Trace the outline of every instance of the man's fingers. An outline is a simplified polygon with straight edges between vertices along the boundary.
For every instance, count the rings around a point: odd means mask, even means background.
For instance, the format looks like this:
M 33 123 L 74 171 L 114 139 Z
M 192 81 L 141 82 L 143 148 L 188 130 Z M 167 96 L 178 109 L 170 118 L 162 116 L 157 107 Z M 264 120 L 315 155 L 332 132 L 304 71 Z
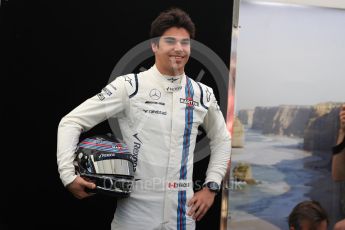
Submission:
M 82 184 L 84 186 L 90 189 L 94 189 L 96 186 L 94 183 L 90 182 L 88 182 L 84 180 Z
M 206 214 L 207 210 L 206 210 L 200 214 L 197 218 L 196 220 L 199 221 L 202 219 L 205 214 Z
M 195 202 L 190 209 L 190 211 L 188 213 L 189 216 L 192 216 L 196 211 L 199 207 L 200 206 L 199 202 Z
M 196 196 L 195 195 L 189 200 L 188 204 L 188 208 L 189 207 L 194 204 L 196 200 Z
M 194 221 L 195 220 L 199 220 L 198 219 L 203 212 L 204 214 L 205 209 L 205 205 L 204 204 L 200 204 L 200 205 L 197 210 L 193 216 Z

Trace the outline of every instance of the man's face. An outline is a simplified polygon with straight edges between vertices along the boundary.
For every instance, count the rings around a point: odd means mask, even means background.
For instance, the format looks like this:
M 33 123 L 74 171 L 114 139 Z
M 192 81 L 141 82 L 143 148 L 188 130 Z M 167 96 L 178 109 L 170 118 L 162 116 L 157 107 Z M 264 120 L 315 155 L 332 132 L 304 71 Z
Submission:
M 162 74 L 171 75 L 179 75 L 184 72 L 184 68 L 189 58 L 191 49 L 190 44 L 190 36 L 187 30 L 183 28 L 172 27 L 165 31 L 158 41 L 158 44 L 152 43 L 152 49 L 155 55 L 155 59 L 156 65 L 158 69 Z

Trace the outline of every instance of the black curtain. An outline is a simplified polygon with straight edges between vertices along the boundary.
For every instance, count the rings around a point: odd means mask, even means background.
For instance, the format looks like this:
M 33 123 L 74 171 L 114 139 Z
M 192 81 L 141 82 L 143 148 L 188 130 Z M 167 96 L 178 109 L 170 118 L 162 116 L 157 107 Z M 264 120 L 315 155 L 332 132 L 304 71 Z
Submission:
M 99 92 L 107 82 L 115 65 L 127 51 L 139 43 L 148 39 L 151 21 L 162 11 L 174 6 L 179 7 L 188 12 L 196 25 L 196 40 L 206 45 L 218 55 L 227 66 L 230 58 L 232 15 L 232 1 L 146 1 L 52 1 L 36 1 L 2 0 L 0 9 L 1 37 L 1 52 L 2 59 L 0 71 L 2 82 L 2 120 L 4 125 L 2 142 L 3 146 L 1 166 L 2 184 L 1 209 L 2 209 L 0 229 L 18 229 L 26 226 L 29 229 L 50 229 L 58 226 L 64 229 L 109 229 L 116 205 L 109 197 L 97 196 L 81 201 L 74 198 L 63 186 L 59 178 L 56 161 L 56 136 L 58 123 L 62 117 L 83 101 Z M 219 229 L 220 195 L 218 195 L 215 204 L 202 221 L 197 224 L 197 229 Z M 209 159 L 205 158 L 195 164 L 194 180 L 203 180 Z M 110 132 L 109 123 L 103 122 L 90 131 L 88 135 Z M 188 70 L 194 80 L 201 67 L 193 60 Z M 205 76 L 202 82 L 216 89 L 215 81 Z

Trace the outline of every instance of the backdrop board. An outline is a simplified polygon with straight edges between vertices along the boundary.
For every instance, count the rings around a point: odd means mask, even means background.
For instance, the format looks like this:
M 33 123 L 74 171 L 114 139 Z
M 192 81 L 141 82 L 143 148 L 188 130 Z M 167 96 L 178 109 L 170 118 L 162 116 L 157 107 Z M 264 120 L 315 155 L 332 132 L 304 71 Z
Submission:
M 232 152 L 232 173 L 230 191 L 230 229 L 250 229 L 253 225 L 258 229 L 288 229 L 287 218 L 295 205 L 305 200 L 315 200 L 320 202 L 329 215 L 331 230 L 336 221 L 344 217 L 344 184 L 333 182 L 331 175 L 331 148 L 335 145 L 339 126 L 339 107 L 345 100 L 344 88 L 345 82 L 343 65 L 340 60 L 344 60 L 344 44 L 345 34 L 343 30 L 345 19 L 344 9 L 285 4 L 286 1 L 241 1 L 239 19 L 239 37 L 237 47 L 237 66 L 234 134 L 232 138 L 237 140 Z M 307 1 L 311 3 L 318 1 Z

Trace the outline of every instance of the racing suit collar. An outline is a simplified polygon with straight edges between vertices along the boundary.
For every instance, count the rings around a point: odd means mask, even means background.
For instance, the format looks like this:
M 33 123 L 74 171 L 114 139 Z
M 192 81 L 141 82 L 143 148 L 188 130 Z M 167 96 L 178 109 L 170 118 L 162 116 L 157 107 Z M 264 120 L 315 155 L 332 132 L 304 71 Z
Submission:
M 185 73 L 181 74 L 182 75 L 173 76 L 161 74 L 157 68 L 156 65 L 153 65 L 151 68 L 154 73 L 154 75 L 164 79 L 168 82 L 176 84 L 180 84 L 184 77 L 185 77 Z
M 152 73 L 153 77 L 157 83 L 161 85 L 165 90 L 166 92 L 170 92 L 171 93 L 179 91 L 185 86 L 186 82 L 186 76 L 184 72 L 182 75 L 174 76 L 170 76 L 161 74 L 157 68 L 156 65 L 153 65 L 150 69 L 149 71 Z

